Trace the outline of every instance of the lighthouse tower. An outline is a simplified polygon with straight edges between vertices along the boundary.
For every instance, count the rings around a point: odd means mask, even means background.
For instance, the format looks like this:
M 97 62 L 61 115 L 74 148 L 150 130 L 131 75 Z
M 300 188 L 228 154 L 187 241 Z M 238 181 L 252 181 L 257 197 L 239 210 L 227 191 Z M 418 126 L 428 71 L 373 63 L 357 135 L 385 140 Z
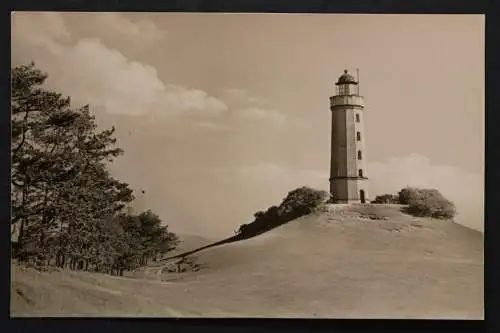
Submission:
M 334 202 L 339 203 L 366 203 L 368 199 L 365 140 L 364 133 L 364 123 L 363 119 L 364 107 L 363 97 L 359 95 L 359 89 L 358 82 L 346 69 L 335 84 L 336 86 L 336 94 L 330 98 L 330 107 L 332 114 L 331 151 L 330 190 Z

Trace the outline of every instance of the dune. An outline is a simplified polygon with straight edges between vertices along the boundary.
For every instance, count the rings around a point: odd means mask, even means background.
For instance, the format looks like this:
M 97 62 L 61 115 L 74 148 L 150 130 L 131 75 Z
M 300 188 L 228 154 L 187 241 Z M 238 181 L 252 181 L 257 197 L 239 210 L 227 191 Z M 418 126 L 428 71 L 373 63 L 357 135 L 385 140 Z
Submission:
M 114 277 L 90 272 L 40 272 L 13 264 L 11 314 L 16 316 L 33 315 L 139 316 L 280 317 L 350 318 L 411 318 L 484 319 L 483 282 L 484 277 L 483 256 L 483 237 L 481 233 L 450 221 L 411 217 L 400 212 L 398 206 L 352 205 L 335 211 L 316 213 L 300 218 L 253 238 L 207 249 L 188 256 L 201 267 L 197 272 L 169 273 L 164 270 L 157 270 L 157 279 Z

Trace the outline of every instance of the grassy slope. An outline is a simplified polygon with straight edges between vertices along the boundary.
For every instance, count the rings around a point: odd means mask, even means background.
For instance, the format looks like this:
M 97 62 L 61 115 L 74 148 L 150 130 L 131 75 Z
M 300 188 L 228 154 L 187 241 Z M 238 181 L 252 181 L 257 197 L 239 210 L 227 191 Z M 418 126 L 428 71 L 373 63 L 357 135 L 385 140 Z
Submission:
M 308 216 L 294 221 L 255 238 L 205 250 L 192 256 L 206 268 L 196 272 L 181 274 L 178 282 L 167 283 L 137 279 L 115 278 L 99 274 L 67 272 L 42 273 L 14 267 L 12 309 L 14 315 L 31 314 L 59 314 L 174 316 L 269 316 L 413 318 L 483 318 L 483 287 L 482 234 L 451 222 L 421 219 L 417 222 L 393 208 L 375 207 L 373 212 L 390 217 L 387 221 L 360 219 L 358 214 L 362 208 L 356 205 L 343 212 Z
M 180 241 L 174 250 L 168 252 L 168 257 L 177 255 L 205 246 L 214 242 L 215 241 L 198 235 L 186 234 L 177 234 Z M 132 273 L 126 273 L 126 275 L 132 276 L 138 278 L 150 278 L 150 276 L 156 277 L 157 273 L 156 268 L 154 271 L 149 268 L 154 267 L 161 265 L 163 263 L 160 261 L 158 262 L 151 262 L 150 265 L 152 266 L 145 268 L 140 268 Z

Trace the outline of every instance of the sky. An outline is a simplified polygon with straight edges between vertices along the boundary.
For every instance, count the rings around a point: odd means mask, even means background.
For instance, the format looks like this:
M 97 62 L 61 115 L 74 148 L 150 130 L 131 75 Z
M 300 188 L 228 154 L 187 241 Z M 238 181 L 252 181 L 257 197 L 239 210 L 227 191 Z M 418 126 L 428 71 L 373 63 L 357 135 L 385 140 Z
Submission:
M 12 14 L 12 66 L 34 61 L 38 68 L 48 73 L 47 87 L 70 96 L 74 107 L 90 104 L 101 129 L 115 126 L 118 144 L 126 152 L 110 166 L 114 175 L 138 191 L 134 205 L 137 210 L 150 209 L 157 213 L 173 232 L 219 237 L 229 235 L 242 224 L 251 221 L 255 212 L 280 203 L 288 191 L 303 185 L 328 190 L 331 115 L 328 98 L 335 93 L 334 83 L 346 67 L 353 73 L 359 68 L 360 92 L 365 98 L 365 138 L 370 197 L 385 193 L 395 193 L 405 186 L 436 188 L 457 206 L 456 222 L 483 231 L 484 152 L 484 15 L 246 14 L 162 13 L 41 13 L 17 12 Z

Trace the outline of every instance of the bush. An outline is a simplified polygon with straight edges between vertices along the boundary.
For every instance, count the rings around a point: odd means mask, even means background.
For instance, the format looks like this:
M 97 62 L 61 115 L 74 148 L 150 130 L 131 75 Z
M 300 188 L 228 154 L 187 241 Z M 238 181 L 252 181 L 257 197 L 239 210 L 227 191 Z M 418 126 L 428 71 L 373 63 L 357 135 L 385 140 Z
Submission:
M 259 211 L 255 213 L 254 214 L 254 218 L 257 220 L 264 218 L 266 213 L 263 211 Z
M 415 200 L 419 200 L 422 196 L 422 190 L 417 188 L 410 187 L 406 187 L 404 188 L 398 192 L 398 199 L 399 203 L 405 205 L 409 204 L 410 201 Z
M 280 205 L 278 209 L 280 215 L 286 215 L 290 214 L 299 216 L 304 215 L 311 213 L 314 209 L 322 203 L 326 202 L 329 198 L 329 194 L 328 192 L 307 187 L 304 186 L 289 192 L 287 196 Z
M 438 190 L 434 189 L 421 189 L 408 187 L 401 190 L 398 194 L 399 199 L 401 204 L 405 204 L 409 206 L 405 210 L 412 215 L 422 217 L 430 217 L 442 219 L 452 219 L 456 214 L 456 209 L 454 204 L 450 201 L 442 196 Z
M 400 201 L 398 195 L 386 194 L 382 194 L 384 195 L 379 195 L 375 197 L 374 201 L 371 203 L 382 204 L 396 204 L 400 203 Z
M 329 198 L 328 192 L 313 189 L 308 187 L 301 187 L 289 192 L 287 196 L 283 201 L 279 207 L 275 206 L 269 207 L 265 212 L 259 211 L 254 214 L 255 220 L 248 224 L 241 225 L 237 233 L 245 237 L 249 237 L 264 232 L 296 218 L 310 213 L 319 205 L 324 202 Z
M 238 228 L 237 234 L 243 234 L 247 233 L 248 229 L 248 225 L 250 224 L 242 224 L 241 226 L 240 224 L 239 230 Z

